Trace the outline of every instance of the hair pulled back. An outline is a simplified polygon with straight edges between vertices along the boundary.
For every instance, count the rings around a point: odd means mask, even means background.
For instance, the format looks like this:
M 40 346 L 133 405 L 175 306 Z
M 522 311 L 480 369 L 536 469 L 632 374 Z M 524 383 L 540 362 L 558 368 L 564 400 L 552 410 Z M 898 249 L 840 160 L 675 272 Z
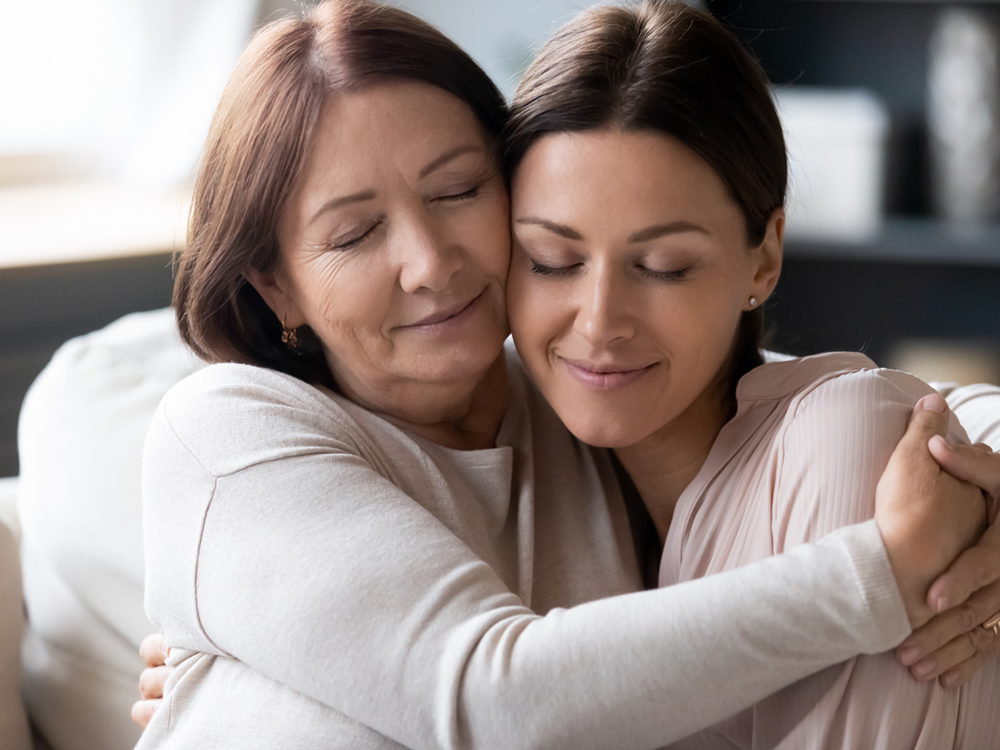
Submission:
M 670 136 L 694 151 L 719 174 L 743 215 L 749 247 L 762 243 L 771 214 L 784 205 L 787 183 L 787 158 L 782 130 L 763 69 L 737 38 L 711 15 L 677 0 L 647 0 L 631 7 L 602 6 L 586 11 L 565 25 L 546 43 L 523 77 L 511 107 L 511 116 L 505 136 L 504 166 L 509 178 L 534 142 L 549 134 L 616 128 L 625 131 L 654 131 Z M 734 348 L 732 366 L 735 379 L 762 362 L 759 353 L 763 327 L 763 310 L 759 308 L 743 314 Z
M 508 115 L 504 98 L 488 76 L 467 54 L 434 27 L 403 11 L 367 0 L 325 0 L 298 18 L 281 19 L 260 29 L 240 58 L 214 115 L 195 186 L 187 243 L 177 263 L 173 302 L 183 340 L 208 361 L 236 361 L 270 367 L 307 380 L 332 384 L 329 370 L 315 335 L 305 327 L 299 330 L 300 348 L 291 353 L 281 341 L 281 324 L 243 275 L 247 270 L 273 271 L 279 263 L 278 220 L 300 177 L 320 112 L 327 97 L 357 90 L 384 79 L 408 79 L 438 86 L 470 106 L 488 138 L 497 144 Z

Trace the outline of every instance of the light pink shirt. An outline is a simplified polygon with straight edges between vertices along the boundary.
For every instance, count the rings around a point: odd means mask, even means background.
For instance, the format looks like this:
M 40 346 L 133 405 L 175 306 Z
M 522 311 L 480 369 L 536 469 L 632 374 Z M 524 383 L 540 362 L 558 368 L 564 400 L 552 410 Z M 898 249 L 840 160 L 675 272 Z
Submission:
M 738 413 L 721 431 L 702 470 L 679 499 L 662 556 L 659 584 L 665 586 L 735 568 L 819 539 L 834 529 L 872 518 L 877 482 L 904 430 L 914 403 L 933 389 L 910 375 L 877 367 L 861 354 L 834 353 L 762 365 L 743 378 L 737 387 Z M 995 659 L 959 690 L 945 690 L 936 682 L 917 684 L 890 653 L 855 657 L 792 685 L 731 718 L 671 746 L 675 748 L 911 748 L 924 750 L 1000 748 L 1000 667 Z M 964 431 L 953 417 L 949 438 L 967 443 Z M 827 606 L 823 589 L 815 591 L 817 608 Z

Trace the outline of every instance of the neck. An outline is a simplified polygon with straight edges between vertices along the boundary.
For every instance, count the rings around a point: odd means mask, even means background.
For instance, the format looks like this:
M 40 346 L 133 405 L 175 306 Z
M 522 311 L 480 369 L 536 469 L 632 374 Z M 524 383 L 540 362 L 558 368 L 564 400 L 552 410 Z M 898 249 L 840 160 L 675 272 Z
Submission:
M 735 402 L 727 378 L 709 386 L 687 410 L 646 438 L 630 446 L 615 449 L 616 454 L 638 490 L 656 527 L 662 549 L 678 499 L 702 468 L 722 427 L 732 416 L 735 410 Z
M 345 396 L 374 412 L 386 417 L 405 429 L 425 439 L 444 447 L 460 450 L 476 450 L 494 447 L 498 431 L 508 407 L 509 387 L 505 356 L 503 350 L 483 375 L 474 380 L 433 384 L 407 384 L 390 392 L 382 392 L 377 399 L 366 399 L 341 383 L 337 383 Z

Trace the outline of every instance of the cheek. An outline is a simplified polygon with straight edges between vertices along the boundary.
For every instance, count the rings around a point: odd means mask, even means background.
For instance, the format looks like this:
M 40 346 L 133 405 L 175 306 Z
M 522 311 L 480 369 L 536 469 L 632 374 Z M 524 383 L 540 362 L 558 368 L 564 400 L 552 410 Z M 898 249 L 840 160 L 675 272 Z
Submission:
M 385 321 L 391 303 L 393 284 L 385 263 L 379 261 L 383 254 L 373 252 L 323 258 L 301 269 L 299 276 L 299 287 L 310 304 L 303 311 L 313 329 L 329 348 L 336 350 L 351 345 L 351 339 L 376 335 Z
M 542 370 L 548 361 L 550 345 L 561 337 L 572 325 L 572 320 L 569 285 L 564 282 L 554 282 L 531 271 L 523 253 L 515 250 L 508 279 L 507 295 L 510 326 L 514 341 L 522 360 L 537 379 L 543 376 Z
M 481 264 L 488 275 L 499 278 L 505 284 L 511 263 L 511 243 L 509 205 L 504 193 L 484 206 L 482 210 L 470 217 L 464 229 L 465 236 L 469 238 L 469 244 L 475 249 Z

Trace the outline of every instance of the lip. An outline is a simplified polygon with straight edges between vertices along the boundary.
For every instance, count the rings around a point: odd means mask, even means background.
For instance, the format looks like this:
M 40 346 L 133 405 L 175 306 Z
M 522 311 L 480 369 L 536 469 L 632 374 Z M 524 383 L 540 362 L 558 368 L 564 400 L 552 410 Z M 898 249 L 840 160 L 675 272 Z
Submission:
M 594 391 L 606 391 L 624 387 L 634 383 L 646 375 L 656 364 L 641 366 L 629 364 L 598 363 L 560 358 L 566 367 L 568 373 L 583 386 Z
M 400 327 L 409 330 L 433 332 L 450 328 L 465 322 L 475 311 L 484 295 L 485 289 L 474 297 L 450 308 L 431 315 L 412 324 Z

